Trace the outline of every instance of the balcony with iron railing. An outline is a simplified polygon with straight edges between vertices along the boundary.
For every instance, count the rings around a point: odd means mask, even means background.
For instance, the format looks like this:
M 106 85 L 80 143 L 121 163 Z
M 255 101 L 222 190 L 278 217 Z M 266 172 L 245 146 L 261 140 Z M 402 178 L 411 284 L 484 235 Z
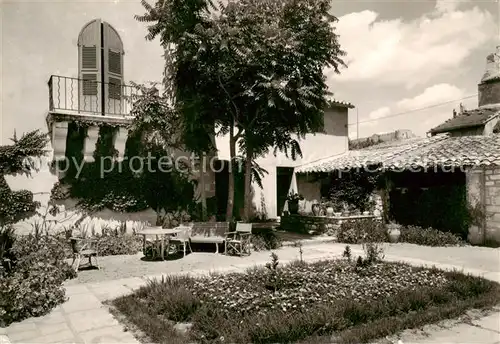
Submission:
M 49 113 L 55 114 L 72 115 L 84 115 L 120 117 L 125 117 L 130 116 L 130 112 L 132 108 L 132 99 L 141 92 L 136 87 L 110 82 L 105 82 L 89 79 L 82 79 L 62 76 L 52 75 L 48 81 L 49 93 Z

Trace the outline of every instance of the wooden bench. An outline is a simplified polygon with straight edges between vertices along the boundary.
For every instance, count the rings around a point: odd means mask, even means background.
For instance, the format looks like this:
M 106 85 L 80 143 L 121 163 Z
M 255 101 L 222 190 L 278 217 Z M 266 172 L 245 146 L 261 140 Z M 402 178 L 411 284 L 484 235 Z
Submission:
M 229 232 L 229 222 L 194 222 L 193 225 L 190 237 L 190 243 L 212 243 L 216 245 L 216 252 L 214 253 L 219 253 L 219 244 L 223 244 L 226 238 L 226 233 Z

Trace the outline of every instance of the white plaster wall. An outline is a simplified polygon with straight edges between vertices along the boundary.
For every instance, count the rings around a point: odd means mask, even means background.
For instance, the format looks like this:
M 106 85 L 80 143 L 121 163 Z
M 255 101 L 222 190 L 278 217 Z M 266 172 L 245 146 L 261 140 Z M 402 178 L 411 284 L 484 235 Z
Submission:
M 313 179 L 313 175 L 302 174 L 297 176 L 297 184 L 299 192 L 304 196 L 304 201 L 301 201 L 300 203 L 301 209 L 307 213 L 312 212 L 312 205 L 320 202 L 321 198 L 321 181 Z
M 275 157 L 272 151 L 267 155 L 257 159 L 258 164 L 270 173 L 262 179 L 263 187 L 262 191 L 254 182 L 253 185 L 255 192 L 253 201 L 257 209 L 261 209 L 261 194 L 263 194 L 265 199 L 267 215 L 271 218 L 275 218 L 281 214 L 277 214 L 277 202 L 276 167 L 296 167 L 300 165 L 322 159 L 330 156 L 344 154 L 348 149 L 348 130 L 347 126 L 348 116 L 348 108 L 332 108 L 325 111 L 324 124 L 325 133 L 309 134 L 299 143 L 304 157 L 294 160 L 286 157 L 285 154 L 279 153 Z M 222 160 L 229 160 L 230 156 L 229 151 L 229 136 L 215 137 L 218 151 L 218 158 Z M 319 193 L 319 186 L 315 184 L 314 186 L 301 185 L 305 192 L 313 194 L 316 198 Z M 311 201 L 302 205 L 310 208 L 313 202 Z M 301 186 L 298 186 L 300 192 L 302 193 Z

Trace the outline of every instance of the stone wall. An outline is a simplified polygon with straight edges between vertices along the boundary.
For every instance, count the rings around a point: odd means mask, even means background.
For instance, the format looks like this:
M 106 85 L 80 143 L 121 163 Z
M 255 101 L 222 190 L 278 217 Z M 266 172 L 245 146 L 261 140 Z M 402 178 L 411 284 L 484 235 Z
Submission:
M 485 195 L 484 199 L 485 203 L 486 218 L 485 239 L 487 241 L 494 241 L 500 244 L 500 168 L 489 168 L 485 170 Z
M 336 238 L 337 231 L 342 223 L 348 221 L 365 220 L 367 219 L 380 220 L 381 218 L 374 215 L 362 215 L 343 217 L 308 216 L 300 215 L 290 215 L 281 217 L 280 228 L 286 231 L 305 234 L 326 234 Z
M 500 168 L 488 167 L 484 168 L 476 168 L 468 171 L 466 175 L 467 177 L 467 199 L 469 204 L 473 207 L 478 206 L 484 213 L 485 217 L 484 226 L 480 227 L 473 225 L 469 228 L 468 240 L 473 244 L 483 244 L 486 242 L 493 242 L 500 243 Z

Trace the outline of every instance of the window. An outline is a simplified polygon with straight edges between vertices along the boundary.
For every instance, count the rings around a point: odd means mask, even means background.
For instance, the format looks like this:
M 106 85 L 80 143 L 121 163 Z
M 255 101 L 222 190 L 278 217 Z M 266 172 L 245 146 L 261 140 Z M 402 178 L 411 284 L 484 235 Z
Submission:
M 110 100 L 111 99 L 117 99 L 117 100 L 121 99 L 121 80 L 117 78 L 109 77 L 108 91 Z
M 96 69 L 97 67 L 97 61 L 96 46 L 83 46 L 82 49 L 82 68 L 85 69 Z
M 119 52 L 115 52 L 111 50 L 109 50 L 108 61 L 109 68 L 109 72 L 113 73 L 114 74 L 121 75 L 121 55 Z
M 97 96 L 98 92 L 97 81 L 97 75 L 94 73 L 90 74 L 82 74 L 83 84 L 83 95 L 86 96 Z

